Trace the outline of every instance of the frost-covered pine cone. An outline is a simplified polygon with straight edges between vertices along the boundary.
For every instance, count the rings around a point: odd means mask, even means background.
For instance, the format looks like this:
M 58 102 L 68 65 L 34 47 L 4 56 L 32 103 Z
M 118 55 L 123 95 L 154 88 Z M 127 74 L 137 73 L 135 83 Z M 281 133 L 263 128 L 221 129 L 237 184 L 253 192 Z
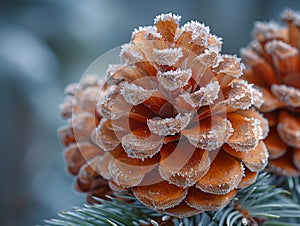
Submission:
M 270 132 L 265 142 L 270 154 L 270 157 L 268 169 L 273 172 L 283 175 L 290 176 L 300 176 L 300 61 L 299 57 L 300 43 L 300 14 L 290 9 L 286 9 L 282 14 L 282 19 L 286 22 L 287 26 L 282 26 L 273 21 L 269 22 L 257 22 L 253 30 L 253 40 L 248 47 L 241 50 L 242 57 L 247 67 L 244 74 L 245 78 L 259 87 L 263 94 L 264 103 L 259 109 L 268 119 L 270 127 Z
M 101 85 L 96 77 L 87 77 L 82 80 L 80 84 L 76 83 L 68 85 L 65 89 L 66 96 L 64 102 L 60 107 L 61 111 L 61 116 L 66 119 L 69 119 L 69 123 L 59 129 L 61 141 L 65 147 L 64 154 L 68 170 L 72 175 L 76 176 L 75 187 L 79 192 L 88 192 L 88 201 L 93 202 L 92 196 L 96 196 L 104 199 L 106 194 L 111 196 L 112 192 L 108 185 L 108 181 L 101 176 L 97 172 L 96 168 L 99 160 L 104 152 L 91 139 L 93 133 L 100 120 L 100 119 L 95 112 L 95 104 Z
M 93 158 L 88 158 L 91 164 L 97 165 L 94 169 L 104 178 L 108 180 L 111 188 L 116 191 L 126 190 L 151 209 L 179 217 L 190 216 L 203 211 L 220 209 L 227 205 L 237 193 L 237 189 L 247 187 L 255 181 L 258 171 L 264 168 L 267 163 L 268 153 L 262 140 L 268 135 L 268 122 L 250 106 L 261 106 L 261 93 L 245 81 L 239 78 L 244 68 L 239 59 L 235 56 L 221 54 L 221 39 L 210 34 L 209 28 L 200 23 L 192 21 L 179 28 L 180 17 L 172 14 L 164 14 L 156 17 L 154 26 L 141 27 L 133 32 L 131 42 L 122 46 L 120 57 L 121 64 L 109 66 L 103 86 L 98 92 L 100 96 L 96 102 L 95 118 L 100 120 L 95 132 L 89 129 L 87 135 L 100 148 Z M 86 149 L 82 153 L 91 153 L 95 153 Z

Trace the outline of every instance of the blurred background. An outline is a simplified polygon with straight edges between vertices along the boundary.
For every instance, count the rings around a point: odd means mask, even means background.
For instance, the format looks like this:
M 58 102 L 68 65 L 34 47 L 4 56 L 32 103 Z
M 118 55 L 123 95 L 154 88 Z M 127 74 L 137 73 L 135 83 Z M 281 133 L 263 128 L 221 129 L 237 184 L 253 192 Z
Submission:
M 57 128 L 65 123 L 59 116 L 59 105 L 63 100 L 63 87 L 71 82 L 79 81 L 86 68 L 99 56 L 111 49 L 129 41 L 133 29 L 141 25 L 151 25 L 155 16 L 164 12 L 173 12 L 182 16 L 182 24 L 193 19 L 210 26 L 212 33 L 224 38 L 223 53 L 238 54 L 240 47 L 247 45 L 251 38 L 250 33 L 254 21 L 274 19 L 278 20 L 280 12 L 286 7 L 290 7 L 296 10 L 300 10 L 300 1 L 292 0 L 243 0 L 192 0 L 188 1 L 170 0 L 155 0 L 151 1 L 131 0 L 112 0 L 108 1 L 100 0 L 0 0 L 0 131 L 1 151 L 0 178 L 2 182 L 0 189 L 0 213 L 1 225 L 43 225 L 43 219 L 55 217 L 57 212 L 76 206 L 81 206 L 85 201 L 85 195 L 74 192 L 72 178 L 66 172 L 62 156 L 62 146 L 59 142 L 57 135 Z

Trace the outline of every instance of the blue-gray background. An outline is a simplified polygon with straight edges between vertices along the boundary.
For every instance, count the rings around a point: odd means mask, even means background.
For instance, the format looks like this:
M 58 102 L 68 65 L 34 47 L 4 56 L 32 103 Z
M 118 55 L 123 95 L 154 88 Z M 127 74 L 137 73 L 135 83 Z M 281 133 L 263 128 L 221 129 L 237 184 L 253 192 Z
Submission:
M 245 46 L 250 40 L 250 31 L 255 20 L 278 19 L 278 14 L 286 7 L 291 7 L 296 10 L 300 10 L 300 0 L 211 0 L 195 1 L 163 0 L 147 1 L 135 0 L 123 1 L 112 0 L 108 1 L 100 0 L 0 0 L 0 145 L 1 150 L 0 161 L 0 225 L 6 226 L 43 224 L 43 219 L 53 217 L 61 210 L 69 209 L 73 206 L 81 206 L 85 200 L 84 195 L 76 193 L 72 188 L 72 177 L 66 173 L 62 157 L 62 147 L 57 138 L 57 128 L 64 123 L 59 116 L 59 105 L 63 99 L 63 87 L 70 82 L 78 81 L 87 67 L 99 56 L 109 50 L 130 40 L 131 31 L 138 26 L 152 24 L 155 15 L 165 12 L 173 12 L 183 16 L 182 23 L 194 19 L 209 25 L 213 33 L 224 38 L 223 52 L 233 54 L 238 52 L 240 47 Z

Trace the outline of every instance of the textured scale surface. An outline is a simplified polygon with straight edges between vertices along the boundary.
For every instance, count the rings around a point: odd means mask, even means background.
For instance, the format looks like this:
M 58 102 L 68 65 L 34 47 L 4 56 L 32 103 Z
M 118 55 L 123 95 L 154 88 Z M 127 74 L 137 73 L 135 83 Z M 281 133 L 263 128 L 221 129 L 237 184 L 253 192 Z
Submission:
M 300 30 L 299 23 L 300 13 L 287 8 L 281 15 L 287 26 L 282 26 L 275 22 L 257 22 L 254 27 L 253 32 L 253 40 L 248 47 L 242 49 L 241 52 L 242 57 L 247 67 L 244 74 L 244 78 L 250 82 L 254 83 L 256 88 L 261 90 L 264 103 L 258 108 L 268 119 L 270 126 L 270 133 L 265 142 L 271 158 L 267 169 L 278 174 L 288 176 L 300 176 L 299 150 L 300 140 L 300 60 L 299 55 L 300 47 L 299 43 L 300 37 Z
M 68 126 L 62 128 L 60 132 L 63 144 L 72 151 L 67 151 L 66 158 L 67 165 L 80 182 L 86 185 L 83 191 L 98 194 L 102 187 L 95 186 L 103 182 L 115 192 L 124 191 L 132 193 L 137 199 L 151 209 L 178 217 L 188 217 L 204 211 L 222 209 L 234 198 L 238 189 L 247 187 L 255 181 L 258 172 L 266 166 L 268 153 L 262 140 L 268 135 L 268 122 L 251 107 L 261 105 L 262 92 L 240 78 L 245 67 L 238 57 L 221 53 L 222 42 L 220 38 L 210 33 L 210 28 L 194 20 L 180 27 L 180 16 L 169 13 L 157 16 L 154 21 L 154 26 L 141 27 L 133 31 L 131 42 L 123 45 L 120 54 L 120 64 L 108 66 L 106 79 L 101 83 L 102 87 L 91 80 L 86 88 L 79 86 L 80 94 L 87 97 L 78 99 L 73 85 L 68 88 L 66 100 L 62 108 L 62 115 L 67 118 L 73 118 Z M 83 148 L 75 148 L 76 142 L 82 142 L 87 146 Z M 79 141 L 72 131 L 78 127 Z M 94 100 L 94 106 L 85 106 L 85 101 L 90 102 Z M 93 87 L 92 92 L 87 92 L 88 87 Z M 75 98 L 75 102 L 70 103 L 71 97 Z

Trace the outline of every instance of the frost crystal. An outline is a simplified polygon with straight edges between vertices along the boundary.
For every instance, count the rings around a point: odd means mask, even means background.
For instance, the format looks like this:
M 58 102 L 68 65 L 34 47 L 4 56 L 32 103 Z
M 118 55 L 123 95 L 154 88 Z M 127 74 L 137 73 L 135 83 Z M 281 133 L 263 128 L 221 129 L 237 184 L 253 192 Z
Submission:
M 107 151 L 111 151 L 115 149 L 120 143 L 120 142 L 117 137 L 111 134 L 101 132 L 101 128 L 99 127 L 96 128 L 97 134 L 96 138 L 95 136 L 95 141 L 96 143 L 102 150 Z
M 221 51 L 223 42 L 222 43 L 222 38 L 220 37 L 215 36 L 217 35 L 209 35 L 207 43 L 208 44 L 208 48 L 217 48 L 218 51 Z
M 261 100 L 256 99 L 263 96 L 262 95 L 258 90 L 257 90 L 253 88 L 253 84 L 249 84 L 244 80 L 240 80 L 242 81 L 232 83 L 228 98 L 228 102 L 231 107 L 235 108 L 244 109 L 242 110 L 249 109 L 255 102 L 257 106 L 262 104 Z
M 254 37 L 259 41 L 263 41 L 267 39 L 268 40 L 273 39 L 277 39 L 279 38 L 284 39 L 285 34 L 282 33 L 282 28 L 278 23 L 274 21 L 269 21 L 271 22 L 257 22 L 254 24 L 254 28 L 252 32 L 253 37 Z
M 261 126 L 261 122 L 260 120 L 256 118 L 252 118 L 244 117 L 243 122 L 242 121 L 233 119 L 232 123 L 235 131 L 231 137 L 229 138 L 228 143 L 231 147 L 238 151 L 248 151 L 254 148 L 258 145 L 259 140 L 263 139 L 264 133 Z
M 190 69 L 183 70 L 179 68 L 177 68 L 176 71 L 172 71 L 174 70 L 164 72 L 158 71 L 157 76 L 158 81 L 161 83 L 164 88 L 170 91 L 177 90 L 175 89 L 182 88 L 187 85 L 189 80 L 192 76 L 192 70 Z
M 264 50 L 259 41 L 257 40 L 252 40 L 249 45 L 249 47 L 253 48 L 256 52 L 259 52 L 264 51 Z
M 188 32 L 192 33 L 192 39 L 196 44 L 204 46 L 207 46 L 207 42 L 209 35 L 210 31 L 209 27 L 205 26 L 205 25 L 200 23 L 196 21 L 192 21 L 187 23 L 182 27 L 182 30 Z
M 257 137 L 257 140 L 259 140 L 263 138 L 263 131 L 261 127 L 261 121 L 259 119 L 255 118 L 249 118 L 245 117 L 245 120 L 251 122 L 252 130 L 252 131 L 254 135 L 256 139 Z
M 300 14 L 298 13 L 297 12 L 293 21 L 294 24 L 299 27 L 300 25 Z
M 155 119 L 149 119 L 147 120 L 147 124 L 149 128 L 152 132 L 162 136 L 173 135 L 179 132 L 183 129 L 189 124 L 192 115 L 191 113 L 187 113 L 183 116 L 180 115 L 182 114 L 178 114 L 175 118 Z
M 152 137 L 146 138 L 142 137 L 138 137 L 132 134 L 126 134 L 122 139 L 122 145 L 125 151 L 128 155 L 129 157 L 134 158 L 138 158 L 143 159 L 149 157 L 151 157 L 158 152 L 159 152 L 163 144 L 161 139 L 157 138 L 150 138 Z
M 100 112 L 102 116 L 108 119 L 117 119 L 119 118 L 126 113 L 125 108 L 125 103 L 126 103 L 121 95 L 119 95 L 119 93 L 115 91 L 113 91 L 101 99 L 101 102 L 97 105 L 100 105 L 96 107 L 101 109 L 98 111 Z
M 218 49 L 215 47 L 211 47 L 213 48 L 207 49 L 204 51 L 205 52 L 201 54 L 194 59 L 197 60 L 207 66 L 211 66 L 214 67 L 218 66 L 219 62 L 221 61 L 221 57 L 219 55 Z
M 245 63 L 251 65 L 249 66 L 254 66 L 258 64 L 260 64 L 264 62 L 263 58 L 259 57 L 254 50 L 253 50 L 249 48 L 243 48 L 240 50 L 242 58 L 244 59 Z
M 162 178 L 175 185 L 181 187 L 185 188 L 193 185 L 202 177 L 206 174 L 210 167 L 211 163 L 208 152 L 203 150 L 197 149 L 189 143 L 180 144 L 175 147 L 171 145 L 167 145 L 162 148 L 161 153 L 161 160 L 159 168 L 159 172 Z
M 99 84 L 99 80 L 97 76 L 98 75 L 89 74 L 83 78 L 80 84 L 81 88 L 81 89 L 85 89 L 92 86 L 98 86 Z
M 135 35 L 141 32 L 142 32 L 146 33 L 144 35 L 146 36 L 144 36 L 147 40 L 147 38 L 151 38 L 151 36 L 152 36 L 156 38 L 162 38 L 161 34 L 157 32 L 157 28 L 152 26 L 144 26 L 143 28 L 141 25 L 138 29 L 134 29 L 134 30 L 132 34 L 132 40 L 135 36 Z
M 72 83 L 68 85 L 67 85 L 64 90 L 64 94 L 69 95 L 75 96 L 78 88 L 78 84 L 76 83 Z
M 289 8 L 287 8 L 281 13 L 280 17 L 284 20 L 288 21 L 292 21 L 296 19 L 299 15 L 298 13 L 293 10 Z
M 109 165 L 108 166 L 109 171 L 114 182 L 120 186 L 125 187 L 130 187 L 138 185 L 142 180 L 147 172 L 148 172 L 155 167 L 155 164 L 148 166 L 141 166 L 128 164 L 127 162 L 123 162 L 118 160 L 118 159 L 113 160 L 115 161 L 110 161 Z
M 143 56 L 138 51 L 134 44 L 130 43 L 127 43 L 121 46 L 120 57 L 121 62 L 124 64 L 130 65 L 141 61 L 143 60 Z
M 276 56 L 282 59 L 285 59 L 289 57 L 292 57 L 299 54 L 297 48 L 293 47 L 290 45 L 282 41 L 274 40 L 273 41 L 267 42 L 265 46 L 266 51 L 268 54 L 272 54 L 272 53 L 276 54 Z
M 277 131 L 282 141 L 283 141 L 290 146 L 296 148 L 300 148 L 300 125 L 299 118 L 296 117 L 290 113 L 289 113 L 286 111 L 282 111 L 280 114 L 280 120 L 277 126 Z M 286 119 L 284 120 L 281 119 Z
M 287 105 L 293 107 L 300 107 L 300 90 L 293 87 L 286 86 L 285 84 L 279 85 L 274 84 L 271 86 L 271 90 L 273 94 Z
M 168 14 L 163 14 L 156 16 L 156 18 L 154 20 L 154 24 L 158 23 L 160 21 L 168 21 L 172 20 L 176 22 L 178 25 L 181 19 L 181 16 L 170 13 L 166 13 Z
M 146 100 L 150 98 L 154 91 L 155 90 L 147 90 L 142 87 L 138 86 L 134 84 L 130 84 L 127 82 L 125 82 L 121 85 L 123 85 L 120 91 L 121 95 L 123 95 L 124 99 L 130 104 L 134 105 L 135 106 L 142 103 Z
M 182 48 L 170 48 L 168 49 L 153 49 L 153 57 L 156 62 L 160 65 L 164 65 L 173 66 L 183 55 Z
M 183 132 L 183 133 L 193 145 L 202 149 L 209 151 L 215 150 L 221 147 L 227 140 L 232 134 L 233 130 L 231 124 L 227 119 L 223 119 L 223 120 L 218 119 L 216 123 L 212 123 L 212 126 L 208 129 L 201 130 L 201 126 L 200 124 L 200 128 L 194 128 L 181 131 Z
M 251 88 L 251 92 L 253 99 L 253 104 L 256 108 L 260 108 L 263 104 L 264 102 L 262 96 L 263 98 L 263 96 L 262 92 L 257 88 L 253 87 Z
M 106 72 L 106 79 L 108 79 L 113 76 L 114 73 L 118 71 L 126 65 L 120 64 L 110 64 L 109 63 L 108 68 Z
M 222 56 L 223 60 L 220 62 L 218 67 L 217 68 L 217 72 L 227 74 L 236 78 L 239 78 L 243 73 L 243 71 L 245 68 L 244 64 L 240 62 L 242 60 L 234 55 L 230 55 L 224 54 Z
M 219 91 L 220 91 L 220 86 L 218 82 L 216 81 L 212 82 L 207 85 L 208 86 L 202 87 L 197 91 L 193 93 L 186 93 L 179 96 L 179 98 L 183 98 L 185 102 L 189 104 L 193 107 L 195 108 L 198 107 L 209 105 L 213 103 L 215 99 L 217 99 Z

